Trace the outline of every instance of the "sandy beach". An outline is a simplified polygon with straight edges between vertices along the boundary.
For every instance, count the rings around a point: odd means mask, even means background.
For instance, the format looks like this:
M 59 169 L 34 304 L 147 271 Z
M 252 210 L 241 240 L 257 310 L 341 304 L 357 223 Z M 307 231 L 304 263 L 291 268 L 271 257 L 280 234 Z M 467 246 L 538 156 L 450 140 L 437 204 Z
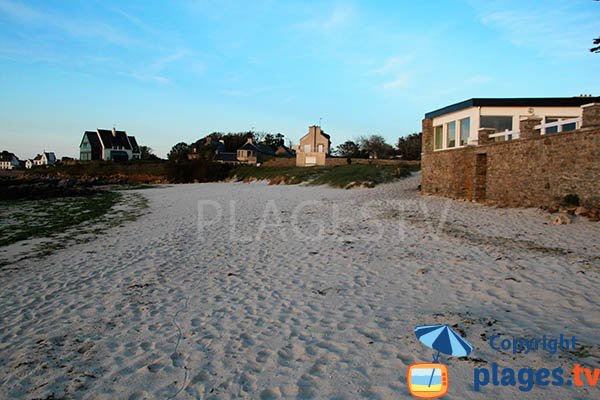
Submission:
M 552 226 L 550 213 L 535 209 L 503 209 L 433 197 L 420 197 L 418 175 L 404 180 L 370 189 L 345 190 L 311 186 L 270 186 L 264 183 L 223 183 L 168 186 L 138 191 L 150 204 L 144 215 L 122 227 L 113 227 L 90 242 L 63 248 L 42 259 L 26 259 L 0 268 L 0 398 L 5 399 L 278 399 L 410 399 L 404 378 L 410 363 L 431 361 L 431 350 L 422 345 L 413 334 L 414 326 L 441 323 L 453 326 L 475 347 L 467 359 L 441 357 L 450 370 L 450 390 L 445 399 L 543 399 L 598 398 L 598 388 L 537 386 L 525 394 L 516 387 L 484 387 L 480 393 L 473 392 L 474 368 L 488 367 L 493 363 L 514 368 L 571 368 L 575 363 L 600 368 L 600 224 L 579 217 L 571 225 Z M 552 354 L 540 350 L 518 355 L 490 349 L 489 338 L 496 334 L 508 337 L 577 336 L 579 351 Z

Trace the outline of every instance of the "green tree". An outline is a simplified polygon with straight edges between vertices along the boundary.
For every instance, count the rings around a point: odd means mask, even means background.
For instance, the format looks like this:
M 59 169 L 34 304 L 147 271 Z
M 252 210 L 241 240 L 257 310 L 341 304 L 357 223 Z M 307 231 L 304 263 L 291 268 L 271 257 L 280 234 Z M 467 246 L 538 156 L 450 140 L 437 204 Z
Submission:
M 255 132 L 249 131 L 245 132 L 231 133 L 223 134 L 225 133 L 214 132 L 210 135 L 213 139 L 218 140 L 224 140 L 225 152 L 235 152 L 239 148 L 245 144 L 248 138 L 255 138 Z
M 282 147 L 285 143 L 285 136 L 280 133 L 275 134 L 275 135 L 269 133 L 265 134 L 265 135 L 262 143 L 265 145 L 271 147 L 275 152 L 281 145 Z
M 167 156 L 170 161 L 178 162 L 187 160 L 188 158 L 187 156 L 190 150 L 190 148 L 185 142 L 181 142 L 172 147 L 172 148 L 168 154 Z
M 399 137 L 397 145 L 397 153 L 402 159 L 409 160 L 420 160 L 421 155 L 422 135 L 421 133 L 413 133 L 405 137 Z
M 595 46 L 590 49 L 590 51 L 596 53 L 600 53 L 600 37 L 595 39 L 594 39 L 593 43 Z
M 153 149 L 147 146 L 140 146 L 140 159 L 145 160 L 159 160 L 160 158 L 153 153 Z
M 388 144 L 382 136 L 378 135 L 373 135 L 366 137 L 360 137 L 359 142 L 361 151 L 367 154 L 369 158 L 380 159 L 389 158 L 393 154 L 394 150 L 392 146 Z
M 336 155 L 341 157 L 360 158 L 364 157 L 364 154 L 362 154 L 359 145 L 353 141 L 349 140 L 337 146 L 335 150 Z

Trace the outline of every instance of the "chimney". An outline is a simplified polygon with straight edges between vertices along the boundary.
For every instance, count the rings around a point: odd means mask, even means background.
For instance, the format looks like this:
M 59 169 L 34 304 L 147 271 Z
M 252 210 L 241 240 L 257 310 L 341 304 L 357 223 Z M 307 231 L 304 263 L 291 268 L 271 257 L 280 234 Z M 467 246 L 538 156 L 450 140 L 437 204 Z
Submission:
M 112 135 L 115 136 L 116 136 L 116 130 L 114 126 L 113 125 L 112 131 Z
M 250 137 L 247 139 L 247 143 L 252 144 L 253 144 L 253 140 L 252 137 Z

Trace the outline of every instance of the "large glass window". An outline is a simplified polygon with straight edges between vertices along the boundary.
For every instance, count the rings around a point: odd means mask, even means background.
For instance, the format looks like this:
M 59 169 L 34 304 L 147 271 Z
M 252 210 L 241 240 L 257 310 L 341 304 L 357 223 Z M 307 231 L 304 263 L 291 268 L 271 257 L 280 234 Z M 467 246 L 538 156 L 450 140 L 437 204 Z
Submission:
M 498 132 L 510 131 L 514 130 L 512 124 L 513 120 L 512 116 L 480 116 L 480 127 L 483 128 L 494 129 Z
M 449 122 L 451 123 L 446 124 L 447 132 L 447 147 L 451 148 L 456 146 L 456 121 Z
M 434 127 L 434 150 L 437 150 L 442 149 L 443 143 L 443 128 L 441 125 L 439 126 Z
M 468 140 L 470 131 L 470 118 L 467 118 L 460 120 L 460 146 L 464 146 L 467 145 Z
M 545 123 L 549 123 L 556 122 L 561 120 L 573 118 L 571 117 L 546 117 L 545 119 Z M 561 131 L 563 132 L 572 131 L 576 129 L 576 123 L 570 123 L 568 124 L 564 124 Z M 555 126 L 544 129 L 546 134 L 557 133 L 558 131 L 558 126 Z

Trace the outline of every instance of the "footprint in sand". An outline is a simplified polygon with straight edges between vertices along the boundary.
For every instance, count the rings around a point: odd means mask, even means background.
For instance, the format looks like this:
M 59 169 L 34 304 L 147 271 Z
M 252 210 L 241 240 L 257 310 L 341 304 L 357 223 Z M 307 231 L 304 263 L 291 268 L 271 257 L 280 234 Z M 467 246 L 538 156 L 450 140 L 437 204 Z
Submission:
M 183 353 L 179 352 L 173 352 L 170 357 L 172 361 L 173 366 L 179 368 L 180 368 L 184 367 L 185 363 L 185 358 Z
M 256 358 L 256 362 L 262 363 L 266 363 L 273 354 L 273 352 L 269 350 L 262 350 L 258 352 Z

